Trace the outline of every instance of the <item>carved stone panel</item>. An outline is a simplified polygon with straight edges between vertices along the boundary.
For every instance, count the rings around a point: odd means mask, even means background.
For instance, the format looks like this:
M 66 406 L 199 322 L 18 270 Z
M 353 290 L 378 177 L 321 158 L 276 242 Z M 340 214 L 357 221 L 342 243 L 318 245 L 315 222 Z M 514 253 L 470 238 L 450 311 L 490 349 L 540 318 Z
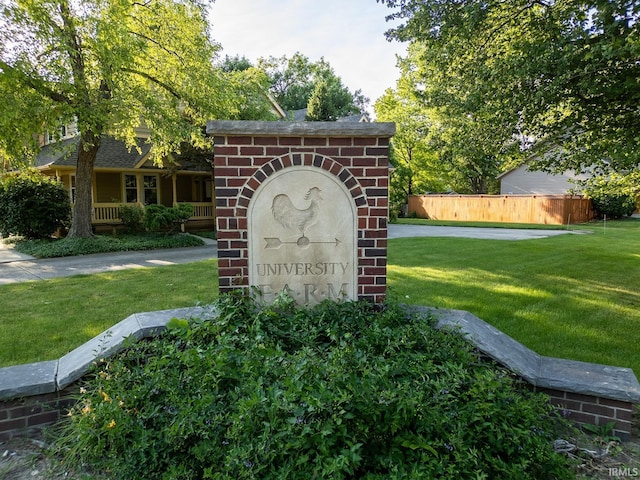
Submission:
M 321 169 L 307 166 L 293 166 L 282 170 L 268 177 L 254 194 L 248 209 L 249 261 L 249 284 L 261 291 L 265 302 L 270 303 L 279 292 L 287 290 L 297 303 L 313 305 L 325 299 L 357 299 L 357 220 L 356 208 L 350 194 L 340 179 Z

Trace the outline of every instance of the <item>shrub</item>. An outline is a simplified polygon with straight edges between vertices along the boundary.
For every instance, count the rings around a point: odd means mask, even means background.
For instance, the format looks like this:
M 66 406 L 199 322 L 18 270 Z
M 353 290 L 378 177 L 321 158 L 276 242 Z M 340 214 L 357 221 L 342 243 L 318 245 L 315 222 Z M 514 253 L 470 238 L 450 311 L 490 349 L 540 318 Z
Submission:
M 61 183 L 34 170 L 29 170 L 19 174 L 5 177 L 0 183 L 0 232 L 3 236 L 16 235 L 23 236 L 27 238 L 42 238 L 49 237 L 58 229 L 67 226 L 71 215 L 71 207 L 68 194 Z
M 144 230 L 144 222 L 145 212 L 144 208 L 137 204 L 133 204 L 131 205 L 122 205 L 119 210 L 119 217 L 122 221 L 123 226 L 131 233 L 140 232 Z
M 632 215 L 636 207 L 635 197 L 631 195 L 619 195 L 608 193 L 598 193 L 591 196 L 592 201 L 598 217 L 602 218 L 605 216 L 610 219 L 614 219 Z
M 640 188 L 637 175 L 624 176 L 613 174 L 609 177 L 597 176 L 585 181 L 581 185 L 584 193 L 586 197 L 591 199 L 595 210 L 598 217 L 602 218 L 606 215 L 607 218 L 614 219 L 632 215 L 636 208 L 637 197 L 640 192 Z
M 100 361 L 94 376 L 84 386 L 78 403 L 72 410 L 58 445 L 67 452 L 67 459 L 92 466 L 97 471 L 109 471 L 110 478 L 181 479 L 361 479 L 439 478 L 540 479 L 572 478 L 564 458 L 553 452 L 552 439 L 557 420 L 546 397 L 521 390 L 508 373 L 483 361 L 457 332 L 433 329 L 431 320 L 414 316 L 391 304 L 380 310 L 364 302 L 325 303 L 310 309 L 298 308 L 286 297 L 271 306 L 260 307 L 241 295 L 223 295 L 216 305 L 217 314 L 208 320 L 173 320 L 163 337 L 133 345 L 112 359 Z
M 194 214 L 194 206 L 190 204 L 179 204 L 170 208 L 160 204 L 152 204 L 145 207 L 145 218 L 144 222 L 147 229 L 151 231 L 156 231 L 169 228 L 168 229 L 173 230 L 178 223 L 185 222 Z

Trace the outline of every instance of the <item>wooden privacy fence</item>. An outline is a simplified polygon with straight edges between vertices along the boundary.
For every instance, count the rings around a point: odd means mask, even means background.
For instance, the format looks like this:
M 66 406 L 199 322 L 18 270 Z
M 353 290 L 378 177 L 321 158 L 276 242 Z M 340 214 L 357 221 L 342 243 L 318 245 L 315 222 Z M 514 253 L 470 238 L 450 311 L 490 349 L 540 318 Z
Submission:
M 408 197 L 408 211 L 410 216 L 441 220 L 498 222 L 515 223 L 551 224 L 560 224 L 583 223 L 591 220 L 594 216 L 591 200 L 577 196 L 563 195 L 417 195 Z

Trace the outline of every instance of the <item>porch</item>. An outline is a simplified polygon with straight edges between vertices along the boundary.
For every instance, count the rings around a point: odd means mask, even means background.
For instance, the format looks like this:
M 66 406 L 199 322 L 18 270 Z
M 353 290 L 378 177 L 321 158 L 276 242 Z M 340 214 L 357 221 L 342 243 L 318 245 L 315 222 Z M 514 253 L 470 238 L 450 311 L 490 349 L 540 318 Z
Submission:
M 120 208 L 126 205 L 137 205 L 144 207 L 142 203 L 93 203 L 92 224 L 97 227 L 104 226 L 112 227 L 122 224 L 119 214 Z M 214 228 L 215 222 L 215 210 L 213 202 L 177 202 L 176 205 L 182 203 L 190 203 L 194 208 L 194 215 L 188 220 L 187 228 L 200 229 Z
M 215 229 L 215 209 L 212 174 L 203 172 L 189 172 L 183 171 L 171 173 L 157 169 L 117 171 L 95 169 L 92 185 L 92 199 L 93 203 L 92 222 L 96 229 L 113 229 L 122 223 L 119 214 L 120 208 L 125 205 L 138 205 L 142 207 L 152 204 L 160 204 L 170 207 L 186 203 L 193 205 L 194 213 L 185 226 L 188 229 Z M 56 175 L 67 189 L 72 203 L 75 199 L 75 172 L 57 170 Z

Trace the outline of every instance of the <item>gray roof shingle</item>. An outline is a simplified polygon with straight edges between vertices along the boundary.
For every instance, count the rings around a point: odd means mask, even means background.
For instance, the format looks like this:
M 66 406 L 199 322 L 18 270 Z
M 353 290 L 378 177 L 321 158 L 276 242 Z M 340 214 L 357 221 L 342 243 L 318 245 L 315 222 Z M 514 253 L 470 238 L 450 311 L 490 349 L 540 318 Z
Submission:
M 137 148 L 128 149 L 124 142 L 115 139 L 104 135 L 101 140 L 101 144 L 96 157 L 95 167 L 102 168 L 119 168 L 128 169 L 133 168 L 149 153 L 151 146 L 144 138 L 136 138 Z M 37 156 L 36 165 L 38 167 L 49 166 L 77 166 L 79 137 L 74 137 L 57 142 L 49 144 L 43 147 Z

